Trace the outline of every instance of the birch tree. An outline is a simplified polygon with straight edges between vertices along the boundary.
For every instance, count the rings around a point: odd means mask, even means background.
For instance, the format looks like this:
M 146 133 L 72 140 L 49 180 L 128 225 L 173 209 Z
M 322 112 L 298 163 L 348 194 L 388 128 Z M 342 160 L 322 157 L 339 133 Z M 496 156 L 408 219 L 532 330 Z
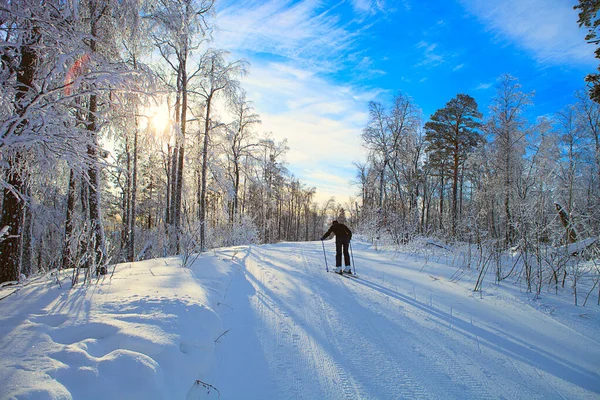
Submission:
M 497 172 L 498 185 L 499 193 L 502 197 L 504 221 L 504 242 L 506 246 L 512 245 L 515 235 L 515 227 L 513 217 L 512 202 L 515 192 L 516 183 L 522 167 L 522 158 L 525 151 L 527 130 L 526 123 L 523 113 L 528 105 L 532 104 L 533 93 L 525 93 L 521 91 L 521 86 L 516 78 L 506 74 L 498 79 L 495 96 L 490 107 L 490 116 L 485 126 L 486 133 L 492 137 L 494 152 L 494 166 Z
M 239 87 L 239 82 L 235 79 L 246 73 L 245 62 L 241 61 L 228 62 L 225 57 L 227 53 L 223 51 L 215 50 L 209 50 L 201 59 L 200 66 L 198 70 L 200 75 L 199 83 L 197 91 L 204 101 L 204 126 L 202 148 L 202 161 L 201 168 L 198 174 L 198 188 L 197 195 L 198 217 L 200 224 L 200 248 L 204 250 L 205 244 L 206 195 L 206 190 L 208 175 L 208 163 L 211 132 L 215 125 L 215 121 L 212 120 L 214 102 L 219 95 L 223 94 L 226 98 L 230 98 L 235 94 Z
M 254 133 L 253 126 L 261 123 L 259 115 L 255 112 L 250 102 L 246 98 L 246 93 L 242 90 L 237 95 L 232 97 L 230 105 L 234 118 L 227 130 L 226 153 L 232 166 L 232 175 L 233 197 L 230 215 L 230 222 L 234 223 L 239 214 L 239 209 L 240 181 L 243 167 L 242 162 L 252 156 L 252 150 L 257 148 L 258 141 L 253 140 Z
M 187 134 L 189 85 L 191 80 L 197 78 L 200 69 L 190 70 L 189 64 L 193 56 L 210 37 L 212 29 L 208 23 L 207 17 L 213 7 L 213 0 L 158 0 L 149 7 L 148 16 L 155 24 L 153 31 L 153 40 L 163 59 L 168 66 L 175 81 L 174 85 L 175 99 L 173 110 L 174 116 L 174 123 L 172 127 L 175 143 L 169 155 L 169 201 L 166 212 L 166 221 L 175 246 L 178 252 L 180 247 L 180 235 L 186 139 Z M 165 78 L 166 83 L 170 82 L 169 76 Z

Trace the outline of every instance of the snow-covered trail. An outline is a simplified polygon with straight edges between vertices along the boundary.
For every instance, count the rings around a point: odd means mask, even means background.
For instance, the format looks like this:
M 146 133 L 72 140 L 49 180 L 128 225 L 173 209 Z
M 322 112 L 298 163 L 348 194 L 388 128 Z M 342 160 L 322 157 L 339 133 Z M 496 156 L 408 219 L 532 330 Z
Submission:
M 226 333 L 219 340 L 214 365 L 207 379 L 220 389 L 223 399 L 243 398 L 248 399 L 412 399 L 551 398 L 578 399 L 600 398 L 600 352 L 598 339 L 583 335 L 523 302 L 505 290 L 491 287 L 482 298 L 472 293 L 467 286 L 454 284 L 443 278 L 451 275 L 455 268 L 406 256 L 394 259 L 391 253 L 377 253 L 364 244 L 354 243 L 354 257 L 359 278 L 347 278 L 325 272 L 321 242 L 305 242 L 248 247 L 246 251 L 224 249 L 220 255 L 235 260 L 240 264 L 219 310 Z M 326 242 L 330 266 L 333 260 L 333 244 Z

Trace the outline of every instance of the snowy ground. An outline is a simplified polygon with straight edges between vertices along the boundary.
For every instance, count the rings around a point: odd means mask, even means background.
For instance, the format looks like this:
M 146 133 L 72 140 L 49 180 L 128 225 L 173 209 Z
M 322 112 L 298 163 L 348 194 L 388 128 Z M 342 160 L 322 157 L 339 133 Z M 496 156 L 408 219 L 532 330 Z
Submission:
M 365 243 L 353 242 L 358 280 L 325 273 L 321 241 L 219 249 L 202 255 L 190 268 L 183 268 L 176 258 L 117 265 L 114 273 L 91 285 L 72 289 L 65 274 L 61 289 L 53 278 L 43 278 L 32 282 L 0 301 L 0 398 L 145 399 L 421 399 L 600 399 L 600 311 L 594 298 L 585 308 L 573 306 L 569 293 L 545 294 L 537 301 L 514 284 L 485 284 L 483 294 L 471 292 L 474 277 L 467 274 L 457 284 L 448 280 L 457 270 L 442 256 L 375 251 Z M 334 248 L 331 240 L 326 244 L 331 267 Z M 14 291 L 15 287 L 0 289 L 0 299 Z

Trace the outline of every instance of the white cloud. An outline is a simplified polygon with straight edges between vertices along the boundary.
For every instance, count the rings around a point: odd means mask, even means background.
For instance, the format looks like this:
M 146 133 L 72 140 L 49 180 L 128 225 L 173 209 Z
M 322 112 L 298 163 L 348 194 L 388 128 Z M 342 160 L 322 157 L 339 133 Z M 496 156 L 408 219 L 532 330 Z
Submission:
M 243 81 L 243 85 L 261 115 L 262 123 L 258 130 L 272 133 L 275 139 L 280 140 L 287 139 L 290 150 L 286 158 L 292 171 L 308 186 L 317 186 L 317 200 L 321 201 L 335 195 L 338 201 L 346 201 L 347 197 L 355 195 L 356 190 L 349 182 L 354 179 L 355 171 L 352 163 L 364 158 L 360 135 L 368 119 L 367 102 L 375 98 L 381 91 L 370 91 L 345 85 L 336 85 L 309 73 L 304 73 L 294 68 L 276 63 L 264 63 L 258 62 L 252 66 L 250 73 Z M 337 180 L 326 180 L 320 179 L 328 173 L 337 175 Z
M 493 83 L 481 83 L 474 89 L 477 90 L 486 90 L 492 87 L 493 85 Z
M 215 18 L 220 31 L 216 34 L 216 47 L 227 49 L 237 58 L 246 58 L 250 63 L 250 73 L 243 80 L 242 84 L 263 122 L 257 129 L 262 132 L 271 132 L 276 140 L 287 139 L 290 150 L 286 158 L 290 169 L 305 185 L 317 187 L 317 201 L 323 201 L 334 195 L 341 203 L 358 190 L 349 183 L 356 174 L 352 162 L 364 159 L 360 136 L 368 118 L 367 104 L 383 91 L 378 89 L 368 89 L 349 84 L 339 84 L 323 77 L 342 70 L 352 70 L 355 76 L 381 73 L 373 68 L 373 61 L 357 50 L 357 41 L 362 33 L 361 29 L 369 29 L 361 23 L 384 4 L 381 0 L 366 1 L 356 0 L 351 3 L 355 10 L 355 20 L 342 21 L 335 10 L 344 3 L 337 3 L 327 10 L 321 0 L 243 0 L 224 0 Z M 337 179 L 323 179 L 328 174 L 335 175 Z
M 554 0 L 460 0 L 465 8 L 483 22 L 490 31 L 496 34 L 499 38 L 506 39 L 516 44 L 523 49 L 531 53 L 536 60 L 544 64 L 573 64 L 594 65 L 593 46 L 586 43 L 584 39 L 586 31 L 578 28 L 577 19 L 577 11 L 572 8 L 576 1 Z
M 352 0 L 352 4 L 354 9 L 357 13 L 374 15 L 376 13 L 384 11 L 385 7 L 385 0 Z
M 425 41 L 421 41 L 415 46 L 418 48 L 423 49 L 424 54 L 422 60 L 416 65 L 419 66 L 430 67 L 434 67 L 445 63 L 445 56 L 436 50 L 438 45 L 437 43 L 429 43 Z
M 352 197 L 356 198 L 357 187 L 352 187 L 352 193 L 348 195 L 348 189 L 350 185 L 350 180 L 355 178 L 355 171 L 354 169 L 347 174 L 340 176 L 339 172 L 339 167 L 333 166 L 324 170 L 316 170 L 308 169 L 303 172 L 304 176 L 308 178 L 311 182 L 315 182 L 319 189 L 317 193 L 316 200 L 320 203 L 324 203 L 332 197 L 334 197 L 338 203 L 345 203 Z
M 358 71 L 358 75 L 362 77 L 371 77 L 382 76 L 388 74 L 384 71 L 374 67 L 374 61 L 369 57 L 364 56 L 358 63 L 354 69 Z
M 465 64 L 464 63 L 460 63 L 462 64 L 456 65 L 453 69 L 453 71 L 457 71 L 463 68 Z
M 223 2 L 223 8 L 218 11 L 216 19 L 218 27 L 215 46 L 231 50 L 240 49 L 249 54 L 263 53 L 285 58 L 319 71 L 329 71 L 338 70 L 343 65 L 338 61 L 353 47 L 361 31 L 347 29 L 342 26 L 338 17 L 324 9 L 318 0 L 307 0 L 296 2 L 288 0 L 274 0 L 266 1 L 246 0 L 246 1 Z

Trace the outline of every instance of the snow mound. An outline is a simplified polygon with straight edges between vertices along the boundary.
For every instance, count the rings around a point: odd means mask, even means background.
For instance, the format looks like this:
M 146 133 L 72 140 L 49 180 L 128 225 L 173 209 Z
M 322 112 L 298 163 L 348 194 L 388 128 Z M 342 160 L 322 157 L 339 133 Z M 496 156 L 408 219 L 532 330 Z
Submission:
M 0 302 L 3 312 L 0 318 L 0 380 L 0 398 L 55 399 L 121 399 L 142 398 L 146 399 L 183 398 L 198 391 L 198 383 L 211 365 L 216 339 L 223 331 L 221 320 L 212 309 L 227 287 L 231 262 L 220 258 L 215 255 L 201 255 L 190 268 L 181 267 L 181 259 L 171 258 L 116 265 L 114 272 L 91 284 L 72 288 L 66 274 L 60 288 L 55 279 L 42 279 L 21 288 Z M 8 288 L 0 296 L 8 294 Z

